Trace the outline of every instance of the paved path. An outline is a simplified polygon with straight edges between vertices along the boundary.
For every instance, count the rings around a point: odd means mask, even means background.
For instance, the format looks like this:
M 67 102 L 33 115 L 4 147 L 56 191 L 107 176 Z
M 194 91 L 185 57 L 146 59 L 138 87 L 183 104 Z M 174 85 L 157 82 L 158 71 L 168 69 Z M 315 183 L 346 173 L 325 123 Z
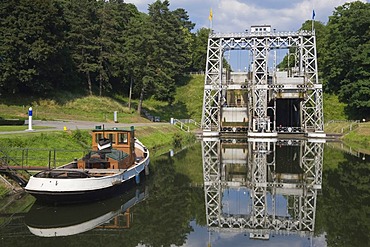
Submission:
M 69 120 L 51 121 L 33 120 L 33 126 L 41 126 L 50 127 L 52 128 L 40 129 L 36 129 L 31 132 L 59 131 L 64 130 L 65 126 L 68 130 L 85 129 L 94 129 L 96 126 L 104 124 L 105 128 L 110 128 L 114 127 L 123 128 L 128 128 L 131 126 L 143 126 L 164 125 L 168 125 L 169 123 L 160 122 L 138 123 L 105 123 L 99 122 L 81 121 Z M 25 126 L 25 130 L 19 131 L 6 131 L 0 132 L 0 134 L 8 134 L 23 133 L 28 132 L 28 119 Z

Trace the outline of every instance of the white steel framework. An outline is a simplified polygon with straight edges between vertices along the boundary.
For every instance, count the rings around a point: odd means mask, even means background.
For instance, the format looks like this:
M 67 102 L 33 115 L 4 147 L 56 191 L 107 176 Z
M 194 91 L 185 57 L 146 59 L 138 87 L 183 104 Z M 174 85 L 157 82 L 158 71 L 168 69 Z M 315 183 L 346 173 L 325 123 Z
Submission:
M 257 132 L 278 131 L 274 122 L 275 116 L 268 116 L 267 109 L 271 108 L 274 115 L 276 112 L 276 104 L 270 104 L 275 100 L 277 95 L 282 92 L 295 92 L 302 96 L 300 103 L 300 127 L 292 126 L 300 132 L 323 132 L 323 97 L 322 86 L 319 82 L 317 68 L 315 31 L 303 31 L 296 32 L 275 32 L 249 33 L 233 33 L 229 34 L 217 33 L 211 33 L 209 37 L 208 43 L 202 118 L 202 128 L 205 136 L 207 132 L 222 133 L 221 123 L 222 115 L 221 117 L 225 91 L 229 89 L 235 89 L 235 85 L 225 79 L 222 62 L 224 52 L 232 50 L 249 50 L 252 56 L 251 68 L 252 78 L 245 87 L 240 88 L 248 91 L 248 98 L 249 132 Z M 278 49 L 289 49 L 296 48 L 295 59 L 296 68 L 295 77 L 303 78 L 302 83 L 291 83 L 287 82 L 280 85 L 268 78 L 273 75 L 274 71 L 268 71 L 268 55 L 270 51 L 275 51 Z M 276 67 L 272 68 L 276 71 Z M 274 67 L 276 63 L 274 60 Z

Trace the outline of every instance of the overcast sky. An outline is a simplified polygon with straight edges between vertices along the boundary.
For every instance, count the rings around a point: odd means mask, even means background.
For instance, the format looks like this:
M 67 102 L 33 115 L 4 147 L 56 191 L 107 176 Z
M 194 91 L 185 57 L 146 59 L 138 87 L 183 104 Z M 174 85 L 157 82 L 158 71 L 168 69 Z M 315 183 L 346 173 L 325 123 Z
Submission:
M 299 29 L 302 23 L 312 18 L 312 10 L 315 9 L 315 19 L 324 23 L 328 22 L 328 16 L 330 16 L 336 7 L 342 5 L 346 2 L 351 2 L 354 0 L 170 0 L 170 9 L 184 8 L 188 13 L 192 22 L 197 23 L 195 30 L 204 27 L 209 27 L 209 12 L 212 7 L 213 19 L 212 27 L 215 32 L 242 32 L 246 29 L 249 29 L 251 25 L 269 24 L 278 31 L 295 31 Z M 125 2 L 135 4 L 141 12 L 147 12 L 148 5 L 156 0 L 125 0 Z M 360 0 L 364 2 L 368 2 L 368 0 Z

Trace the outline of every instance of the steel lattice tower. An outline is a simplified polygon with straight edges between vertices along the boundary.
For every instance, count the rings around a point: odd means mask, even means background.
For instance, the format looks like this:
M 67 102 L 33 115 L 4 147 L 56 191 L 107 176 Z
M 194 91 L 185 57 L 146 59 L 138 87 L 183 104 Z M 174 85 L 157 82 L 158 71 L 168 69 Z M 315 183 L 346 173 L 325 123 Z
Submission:
M 319 82 L 317 68 L 315 31 L 301 31 L 297 32 L 275 32 L 270 31 L 226 34 L 222 33 L 210 33 L 208 42 L 203 104 L 202 123 L 203 134 L 217 136 L 222 132 L 221 124 L 223 103 L 225 99 L 225 94 L 227 90 L 243 89 L 248 95 L 248 133 L 255 134 L 268 132 L 276 134 L 277 130 L 275 122 L 277 116 L 268 116 L 268 107 L 276 114 L 276 99 L 292 93 L 300 96 L 300 126 L 291 126 L 298 132 L 303 132 L 309 135 L 313 133 L 323 136 L 323 95 L 322 86 Z M 252 60 L 251 79 L 244 85 L 236 85 L 226 78 L 222 62 L 225 52 L 233 50 L 249 50 Z M 269 57 L 269 52 L 281 49 L 289 49 L 296 48 L 295 59 L 296 70 L 294 76 L 295 81 L 289 79 L 282 81 L 276 80 L 276 62 L 272 71 L 268 71 Z M 288 128 L 290 132 L 293 128 Z

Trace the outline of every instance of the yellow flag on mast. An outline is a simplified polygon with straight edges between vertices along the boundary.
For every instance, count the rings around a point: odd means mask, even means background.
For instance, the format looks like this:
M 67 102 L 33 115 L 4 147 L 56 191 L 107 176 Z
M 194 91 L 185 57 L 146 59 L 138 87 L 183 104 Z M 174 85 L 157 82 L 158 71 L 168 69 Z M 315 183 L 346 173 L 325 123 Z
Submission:
M 210 10 L 209 16 L 209 20 L 212 21 L 213 17 L 212 7 Z

